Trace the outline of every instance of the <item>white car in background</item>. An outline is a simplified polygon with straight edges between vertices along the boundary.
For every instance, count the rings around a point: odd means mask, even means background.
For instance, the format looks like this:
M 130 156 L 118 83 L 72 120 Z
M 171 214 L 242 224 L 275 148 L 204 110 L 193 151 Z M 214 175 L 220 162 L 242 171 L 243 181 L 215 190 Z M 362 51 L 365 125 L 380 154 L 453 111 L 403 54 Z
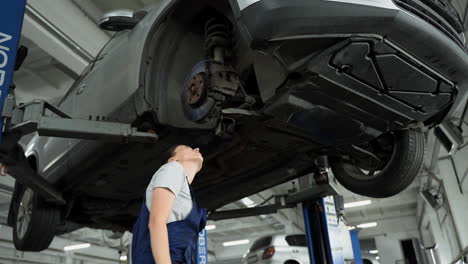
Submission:
M 261 264 L 265 263 L 292 264 L 305 264 L 310 262 L 309 259 L 306 237 L 304 234 L 287 234 L 285 235 L 272 235 L 259 238 L 254 242 L 248 252 L 244 256 L 242 264 Z

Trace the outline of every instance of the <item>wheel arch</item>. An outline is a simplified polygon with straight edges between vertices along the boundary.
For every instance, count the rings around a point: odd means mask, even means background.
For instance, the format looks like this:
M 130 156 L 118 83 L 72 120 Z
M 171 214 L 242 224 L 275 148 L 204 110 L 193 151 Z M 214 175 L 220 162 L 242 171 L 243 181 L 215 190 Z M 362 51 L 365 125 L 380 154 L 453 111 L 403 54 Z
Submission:
M 289 259 L 285 261 L 284 264 L 302 264 L 299 260 L 295 259 Z
M 165 48 L 174 46 L 174 42 L 179 43 L 181 36 L 187 35 L 177 31 L 177 25 L 188 25 L 191 29 L 192 35 L 201 37 L 194 37 L 191 41 L 195 41 L 193 51 L 197 47 L 201 48 L 201 55 L 197 62 L 203 61 L 205 53 L 204 48 L 204 34 L 199 30 L 204 28 L 197 24 L 190 23 L 191 19 L 196 18 L 204 19 L 211 14 L 216 14 L 225 17 L 231 22 L 233 26 L 238 27 L 235 17 L 235 9 L 230 0 L 212 2 L 204 0 L 199 3 L 195 4 L 178 0 L 172 0 L 165 5 L 159 7 L 159 12 L 150 14 L 149 21 L 145 27 L 145 37 L 142 49 L 142 53 L 139 77 L 139 83 L 143 90 L 143 96 L 149 110 L 153 112 L 155 120 L 161 124 L 180 128 L 199 129 L 211 129 L 215 127 L 216 121 L 211 121 L 203 123 L 199 122 L 193 122 L 183 114 L 172 111 L 168 108 L 174 107 L 174 98 L 182 96 L 166 90 L 168 79 L 174 83 L 175 78 L 169 78 L 165 72 L 166 68 L 171 67 L 174 59 L 172 56 L 173 50 Z M 180 68 L 179 62 L 176 62 L 174 68 Z M 191 70 L 187 70 L 183 75 L 188 76 Z M 191 67 L 196 66 L 196 62 L 191 65 Z M 186 14 L 189 9 L 191 14 Z M 170 23 L 176 21 L 178 23 Z

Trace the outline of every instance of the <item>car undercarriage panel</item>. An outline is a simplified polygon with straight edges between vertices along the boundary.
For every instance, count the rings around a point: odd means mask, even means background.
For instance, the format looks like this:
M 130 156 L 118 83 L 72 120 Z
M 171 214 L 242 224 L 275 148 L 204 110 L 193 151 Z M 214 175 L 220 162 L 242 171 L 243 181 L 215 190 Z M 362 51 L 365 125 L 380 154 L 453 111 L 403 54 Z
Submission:
M 337 138 L 324 141 L 329 145 L 336 145 L 362 142 L 384 132 L 418 126 L 434 126 L 443 120 L 463 99 L 467 91 L 468 73 L 468 58 L 465 47 L 426 21 L 395 5 L 390 9 L 377 4 L 362 5 L 346 1 L 262 0 L 247 7 L 238 14 L 238 22 L 251 47 L 280 61 L 284 68 L 281 74 L 264 70 L 262 76 L 286 74 L 289 78 L 277 89 L 275 97 L 269 97 L 264 111 L 285 121 L 311 120 L 295 124 L 311 131 L 331 128 L 326 122 L 327 117 L 341 120 L 344 125 L 336 124 L 335 130 L 346 130 L 351 126 L 350 132 L 355 133 L 354 139 L 345 133 Z M 323 142 L 324 136 L 316 135 L 316 141 Z M 270 88 L 260 87 L 261 91 Z
M 385 132 L 410 126 L 422 124 L 453 104 L 457 90 L 455 86 L 444 78 L 420 64 L 415 60 L 383 41 L 371 38 L 361 38 L 344 40 L 323 51 L 304 58 L 297 57 L 290 60 L 302 63 L 291 63 L 288 69 L 299 76 L 288 81 L 277 92 L 277 96 L 268 102 L 265 112 L 308 131 L 315 141 L 328 145 L 354 144 L 374 138 Z M 288 50 L 278 49 L 277 57 L 285 57 Z M 295 43 L 302 41 L 296 38 Z

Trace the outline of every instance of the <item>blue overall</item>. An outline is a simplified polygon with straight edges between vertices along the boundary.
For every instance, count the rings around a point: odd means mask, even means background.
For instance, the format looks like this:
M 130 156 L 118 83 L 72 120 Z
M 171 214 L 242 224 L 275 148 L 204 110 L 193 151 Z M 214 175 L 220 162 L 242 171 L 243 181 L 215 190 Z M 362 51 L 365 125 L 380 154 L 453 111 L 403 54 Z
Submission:
M 197 206 L 192 188 L 189 183 L 189 185 L 192 201 L 192 209 L 188 217 L 183 220 L 172 222 L 167 225 L 171 260 L 173 264 L 181 264 L 183 263 L 192 264 L 196 263 L 196 252 L 199 232 L 204 229 L 206 222 L 206 214 L 205 210 L 201 210 Z M 150 213 L 144 201 L 140 214 L 133 228 L 132 251 L 132 264 L 155 264 L 151 248 L 150 234 L 148 225 Z

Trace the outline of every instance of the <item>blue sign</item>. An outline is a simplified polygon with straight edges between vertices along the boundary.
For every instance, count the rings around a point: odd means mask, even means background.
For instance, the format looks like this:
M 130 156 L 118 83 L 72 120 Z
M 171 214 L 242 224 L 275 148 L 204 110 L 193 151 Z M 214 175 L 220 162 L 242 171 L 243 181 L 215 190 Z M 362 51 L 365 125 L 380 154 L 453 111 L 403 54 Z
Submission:
M 9 93 L 10 87 L 12 83 L 17 51 L 21 32 L 26 3 L 26 0 L 10 0 L 8 1 L 2 1 L 0 8 L 0 114 L 2 111 L 5 100 Z M 4 120 L 0 118 L 0 144 L 2 137 L 2 133 L 4 125 Z
M 208 241 L 207 234 L 206 230 L 202 230 L 199 234 L 198 245 L 197 256 L 198 264 L 208 264 Z
M 327 253 L 333 264 L 344 264 L 344 251 L 340 235 L 339 219 L 336 211 L 335 204 L 333 196 L 323 197 L 321 203 L 323 210 L 324 227 L 325 235 L 325 240 L 328 240 L 329 247 L 328 248 Z

